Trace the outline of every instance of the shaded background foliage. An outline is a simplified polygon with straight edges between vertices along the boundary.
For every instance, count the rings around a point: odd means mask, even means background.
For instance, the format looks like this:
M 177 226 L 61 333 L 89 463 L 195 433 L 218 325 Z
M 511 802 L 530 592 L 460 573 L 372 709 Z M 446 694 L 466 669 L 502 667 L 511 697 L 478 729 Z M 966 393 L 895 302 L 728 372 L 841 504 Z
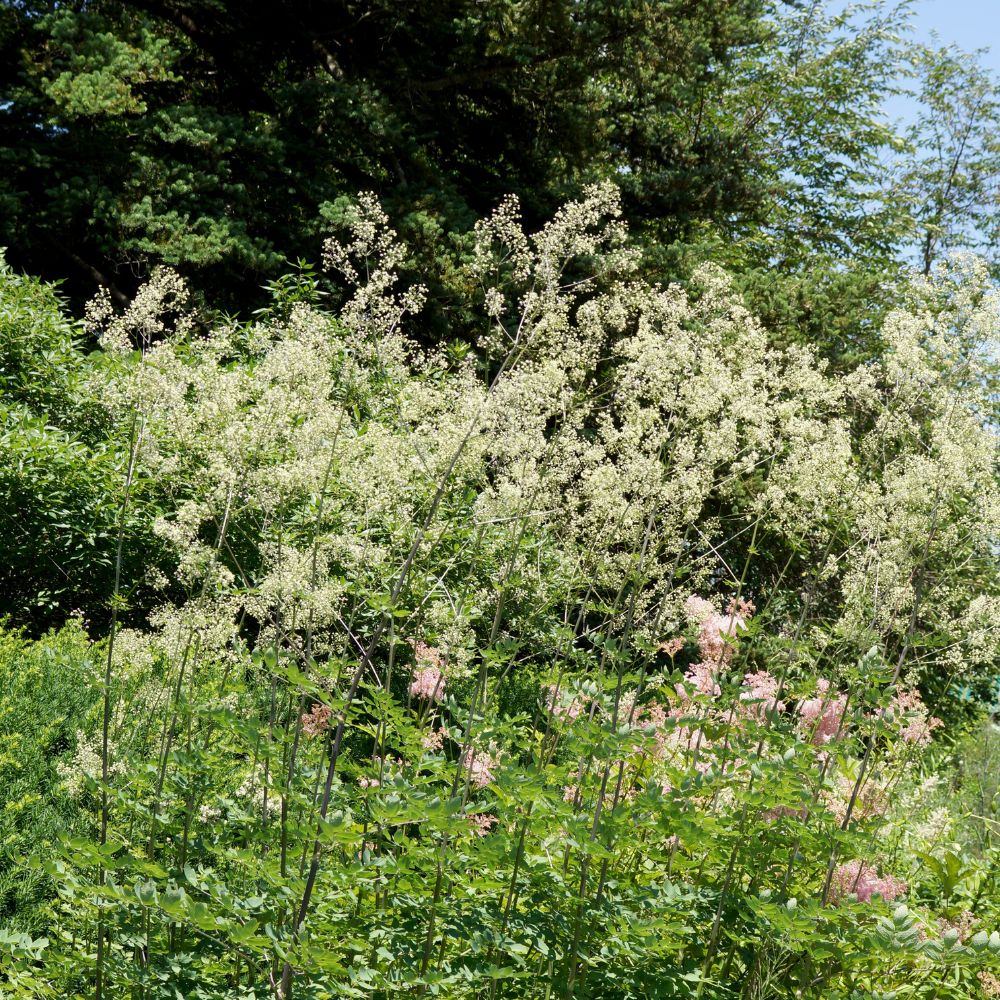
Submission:
M 218 302 L 245 304 L 265 275 L 275 275 L 284 257 L 317 258 L 323 217 L 340 194 L 377 189 L 406 232 L 466 229 L 510 191 L 519 194 L 530 217 L 538 222 L 589 179 L 622 173 L 634 215 L 658 219 L 679 239 L 693 222 L 745 215 L 754 198 L 753 159 L 737 125 L 711 113 L 736 52 L 761 39 L 760 0 L 647 3 L 426 3 L 224 4 L 156 2 L 7 5 L 3 15 L 0 144 L 7 183 L 2 240 L 14 248 L 12 262 L 52 277 L 72 275 L 75 292 L 87 294 L 97 280 L 128 296 L 151 263 L 180 265 Z
M 410 278 L 430 284 L 432 306 L 423 323 L 428 339 L 458 336 L 469 320 L 455 266 L 469 250 L 464 234 L 508 193 L 518 194 L 530 226 L 538 225 L 590 181 L 615 178 L 651 277 L 673 281 L 709 258 L 740 274 L 755 306 L 780 338 L 818 342 L 832 358 L 866 353 L 870 308 L 892 303 L 888 285 L 908 259 L 926 268 L 951 246 L 970 245 L 992 254 L 998 170 L 996 86 L 989 73 L 953 49 L 936 50 L 906 41 L 909 4 L 861 3 L 841 12 L 790 0 L 535 0 L 528 2 L 215 3 L 210 0 L 24 2 L 0 9 L 0 240 L 15 267 L 60 280 L 77 306 L 102 284 L 124 303 L 157 263 L 178 267 L 213 308 L 244 311 L 265 302 L 260 287 L 288 269 L 288 259 L 318 260 L 323 235 L 358 190 L 374 189 L 411 247 Z M 889 122 L 884 105 L 904 85 L 917 94 L 922 110 L 907 129 Z
M 128 445 L 109 422 L 99 386 L 92 381 L 102 364 L 99 355 L 86 353 L 84 331 L 66 315 L 64 302 L 54 289 L 33 278 L 18 275 L 0 262 L 0 496 L 0 550 L 3 554 L 0 572 L 1 613 L 39 632 L 63 620 L 70 611 L 86 611 L 96 623 L 106 620 L 114 576 L 113 553 Z M 127 594 L 138 597 L 147 568 L 157 563 L 158 545 L 149 528 L 148 518 L 163 490 L 154 483 L 138 483 L 133 496 L 137 504 L 126 525 L 131 544 L 123 562 Z

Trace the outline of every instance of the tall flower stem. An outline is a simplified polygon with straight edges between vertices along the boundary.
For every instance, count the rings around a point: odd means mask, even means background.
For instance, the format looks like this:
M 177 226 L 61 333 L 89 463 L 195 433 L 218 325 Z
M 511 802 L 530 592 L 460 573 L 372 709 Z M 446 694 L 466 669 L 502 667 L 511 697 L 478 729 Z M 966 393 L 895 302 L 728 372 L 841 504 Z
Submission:
M 109 742 L 112 707 L 112 685 L 115 641 L 118 627 L 126 516 L 133 486 L 138 455 L 145 423 L 134 409 L 129 434 L 129 454 L 122 502 L 119 508 L 115 554 L 114 576 L 108 644 L 103 680 L 101 771 L 100 847 L 102 853 L 107 844 L 109 821 Z M 106 946 L 106 930 L 101 905 L 97 929 L 95 981 L 95 1000 L 102 1000 L 105 986 L 104 973 Z M 107 873 L 102 861 L 99 867 L 98 882 L 102 888 L 106 883 Z

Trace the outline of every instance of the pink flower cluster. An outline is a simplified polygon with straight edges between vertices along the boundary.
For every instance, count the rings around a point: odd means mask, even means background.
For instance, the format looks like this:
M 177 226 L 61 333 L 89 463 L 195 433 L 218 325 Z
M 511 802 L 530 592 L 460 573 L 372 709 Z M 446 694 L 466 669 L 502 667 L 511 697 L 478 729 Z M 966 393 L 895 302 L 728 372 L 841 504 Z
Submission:
M 715 665 L 706 661 L 702 661 L 691 666 L 685 674 L 685 679 L 694 689 L 696 693 L 713 698 L 721 695 L 721 688 L 717 682 L 717 671 Z M 683 684 L 678 682 L 674 687 L 678 697 L 685 701 L 688 697 L 687 690 Z
M 413 647 L 416 661 L 416 667 L 409 690 L 411 697 L 431 701 L 440 701 L 443 696 L 445 681 L 443 670 L 444 666 L 444 659 L 440 651 L 419 640 L 411 642 Z
M 847 697 L 838 693 L 830 694 L 831 685 L 828 680 L 822 678 L 817 681 L 818 697 L 803 700 L 798 706 L 799 722 L 799 729 L 809 741 L 818 746 L 824 745 L 837 737 L 841 730 L 847 705 Z
M 500 752 L 488 752 L 469 747 L 463 752 L 461 760 L 462 766 L 468 768 L 471 784 L 477 788 L 484 788 L 496 778 L 494 773 L 500 762 L 501 756 Z
M 370 778 L 363 776 L 358 779 L 359 786 L 363 789 L 375 788 L 380 787 L 380 781 L 375 778 Z
M 987 970 L 983 970 L 977 974 L 980 984 L 981 990 L 984 996 L 993 998 L 1000 997 L 1000 979 L 993 973 Z
M 685 680 L 699 693 L 713 698 L 721 695 L 721 689 L 717 681 L 718 674 L 730 665 L 735 649 L 732 641 L 738 630 L 745 627 L 754 610 L 754 605 L 748 601 L 732 601 L 726 614 L 720 614 L 712 603 L 696 595 L 691 595 L 685 603 L 685 612 L 690 620 L 699 625 L 698 644 L 701 660 L 686 671 Z M 677 684 L 674 689 L 682 700 L 688 699 L 687 691 L 683 684 Z
M 411 644 L 418 667 L 422 666 L 427 667 L 433 667 L 439 670 L 443 670 L 444 666 L 444 658 L 440 650 L 420 640 L 411 640 Z
M 476 836 L 485 837 L 497 822 L 497 818 L 492 815 L 484 813 L 478 813 L 476 814 L 471 814 L 467 817 L 469 821 L 472 831 Z
M 415 698 L 432 701 L 440 701 L 443 696 L 444 678 L 441 672 L 432 666 L 415 670 L 409 690 L 410 695 Z
M 302 729 L 310 738 L 320 735 L 328 729 L 332 712 L 328 706 L 318 703 L 310 711 L 301 716 Z
M 754 606 L 750 601 L 731 602 L 726 614 L 720 614 L 712 603 L 696 595 L 691 595 L 685 603 L 685 611 L 689 619 L 699 625 L 698 645 L 703 660 L 708 662 L 718 669 L 731 661 L 734 650 L 731 640 L 739 630 L 745 627 L 754 610 Z
M 976 922 L 976 916 L 970 911 L 964 910 L 953 920 L 940 916 L 937 921 L 939 930 L 943 934 L 952 929 L 958 933 L 958 940 L 963 943 L 972 936 Z
M 929 744 L 934 730 L 942 725 L 942 720 L 930 716 L 919 693 L 915 690 L 897 692 L 886 714 L 886 718 L 899 724 L 899 735 L 902 740 L 923 747 Z
M 797 808 L 789 806 L 781 805 L 766 811 L 761 815 L 765 821 L 772 822 L 782 818 L 794 818 L 804 821 L 808 818 L 808 808 L 804 807 Z
M 683 637 L 677 637 L 660 643 L 658 647 L 658 651 L 664 653 L 672 658 L 683 649 L 685 643 Z
M 781 683 L 766 671 L 744 674 L 744 689 L 740 695 L 740 700 L 743 705 L 744 715 L 763 721 L 766 713 L 776 711 L 780 713 L 785 711 L 785 703 L 777 698 Z
M 444 740 L 448 735 L 448 731 L 446 727 L 441 727 L 426 734 L 422 739 L 422 745 L 425 750 L 434 752 L 439 751 L 443 748 Z
M 817 681 L 817 697 L 802 700 L 798 707 L 798 726 L 803 736 L 819 747 L 824 745 L 841 735 L 845 727 L 845 716 L 848 700 L 845 694 L 832 691 L 830 681 L 822 678 Z M 920 746 L 927 746 L 935 729 L 942 725 L 942 720 L 930 716 L 919 693 L 914 690 L 904 690 L 896 693 L 891 703 L 884 713 L 886 721 L 897 727 L 898 735 L 903 741 Z
M 879 876 L 875 868 L 859 860 L 853 860 L 837 867 L 832 876 L 830 894 L 831 901 L 837 903 L 846 899 L 849 895 L 855 894 L 859 902 L 869 902 L 876 893 L 887 902 L 892 902 L 907 891 L 907 884 L 891 875 Z
M 861 784 L 855 793 L 856 778 L 848 774 L 840 773 L 833 779 L 833 787 L 822 791 L 822 799 L 827 808 L 841 825 L 846 821 L 848 808 L 853 796 L 854 804 L 851 810 L 851 816 L 854 821 L 860 821 L 884 814 L 889 804 L 888 788 L 871 776 Z
M 559 690 L 557 685 L 550 684 L 543 687 L 546 692 L 545 707 L 556 719 L 566 722 L 572 722 L 579 716 L 585 707 L 583 700 L 576 696 L 568 696 Z

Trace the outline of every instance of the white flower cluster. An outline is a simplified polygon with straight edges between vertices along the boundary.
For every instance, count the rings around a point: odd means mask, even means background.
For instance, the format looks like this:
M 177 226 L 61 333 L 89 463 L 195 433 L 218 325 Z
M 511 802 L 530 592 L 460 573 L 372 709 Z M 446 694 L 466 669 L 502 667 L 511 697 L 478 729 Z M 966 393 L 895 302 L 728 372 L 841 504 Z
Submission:
M 389 226 L 389 220 L 374 194 L 367 192 L 360 195 L 356 205 L 352 206 L 345 221 L 350 234 L 349 243 L 331 237 L 324 245 L 324 265 L 337 273 L 355 290 L 343 309 L 341 319 L 352 330 L 367 340 L 381 340 L 392 336 L 404 315 L 419 311 L 427 294 L 423 286 L 414 286 L 400 293 L 393 290 L 398 281 L 398 269 L 405 257 L 404 248 L 396 241 L 396 234 Z
M 76 734 L 76 743 L 71 760 L 58 763 L 56 767 L 57 772 L 63 780 L 63 786 L 71 797 L 78 798 L 84 790 L 88 778 L 100 780 L 102 773 L 101 745 L 99 736 L 89 737 L 85 732 L 78 730 Z M 109 743 L 109 761 L 108 770 L 109 776 L 123 773 L 123 764 L 115 759 L 115 747 Z
M 352 594 L 386 593 L 414 545 L 412 612 L 444 636 L 459 666 L 503 601 L 504 618 L 562 604 L 579 585 L 610 594 L 639 579 L 631 622 L 652 640 L 663 608 L 678 608 L 676 565 L 684 560 L 685 594 L 702 578 L 736 573 L 726 562 L 728 541 L 755 525 L 812 554 L 824 586 L 842 591 L 841 634 L 865 642 L 902 637 L 915 610 L 945 632 L 966 633 L 943 658 L 984 662 L 996 653 L 995 608 L 973 593 L 954 556 L 971 562 L 992 550 L 1000 523 L 1000 494 L 995 483 L 996 438 L 989 421 L 983 368 L 995 354 L 996 301 L 983 294 L 984 276 L 968 264 L 914 285 L 910 303 L 885 322 L 885 358 L 845 376 L 832 374 L 805 348 L 775 349 L 720 269 L 703 266 L 686 290 L 639 281 L 635 256 L 627 247 L 617 191 L 603 184 L 567 206 L 537 234 L 525 234 L 513 198 L 477 227 L 470 276 L 481 288 L 488 333 L 478 345 L 488 378 L 472 359 L 452 365 L 408 342 L 401 321 L 419 307 L 423 290 L 396 291 L 404 254 L 374 196 L 364 195 L 347 217 L 348 240 L 327 242 L 325 260 L 353 290 L 338 319 L 299 303 L 285 323 L 191 337 L 183 321 L 169 331 L 154 314 L 182 296 L 178 283 L 161 274 L 130 315 L 116 320 L 97 307 L 91 321 L 104 322 L 109 350 L 136 334 L 148 345 L 141 364 L 119 364 L 109 406 L 142 413 L 142 471 L 170 482 L 177 501 L 155 530 L 178 551 L 177 576 L 191 594 L 205 647 L 222 654 L 241 615 L 259 622 L 264 638 L 309 632 L 313 648 L 352 649 L 344 619 Z
M 923 628 L 955 637 L 943 654 L 926 662 L 927 668 L 961 669 L 963 663 L 986 662 L 997 654 L 996 616 L 988 612 L 996 603 L 979 593 L 973 578 L 962 567 L 991 562 L 1000 528 L 1000 492 L 996 481 L 997 435 L 991 421 L 986 375 L 997 354 L 1000 311 L 996 294 L 988 291 L 987 273 L 979 266 L 960 258 L 931 277 L 914 280 L 908 305 L 890 314 L 884 326 L 885 356 L 856 375 L 851 386 L 853 414 L 869 429 L 861 440 L 855 463 L 863 475 L 850 506 L 853 545 L 842 572 L 845 609 L 841 628 L 849 634 L 868 630 L 882 637 L 904 637 L 918 619 Z
M 94 300 L 88 305 L 85 316 L 86 327 L 93 332 L 100 332 L 100 344 L 107 352 L 127 354 L 137 347 L 144 348 L 150 346 L 155 338 L 163 336 L 171 327 L 166 318 L 172 313 L 177 317 L 172 329 L 175 334 L 185 334 L 190 328 L 192 320 L 187 310 L 188 294 L 186 285 L 182 278 L 170 269 L 161 267 L 156 269 L 121 315 L 116 315 L 107 289 L 102 287 Z

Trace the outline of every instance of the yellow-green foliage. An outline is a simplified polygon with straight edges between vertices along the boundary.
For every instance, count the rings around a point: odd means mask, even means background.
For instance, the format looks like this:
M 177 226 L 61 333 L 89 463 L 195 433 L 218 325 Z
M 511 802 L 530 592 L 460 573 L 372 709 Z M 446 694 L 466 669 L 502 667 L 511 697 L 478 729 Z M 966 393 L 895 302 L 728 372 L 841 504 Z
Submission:
M 72 622 L 32 643 L 14 632 L 0 631 L 0 776 L 0 873 L 0 912 L 19 929 L 34 929 L 45 924 L 38 906 L 47 896 L 46 888 L 24 864 L 27 855 L 53 851 L 60 837 L 86 824 L 64 786 L 64 776 L 71 772 L 80 744 L 94 728 L 98 698 L 95 654 L 80 622 Z

